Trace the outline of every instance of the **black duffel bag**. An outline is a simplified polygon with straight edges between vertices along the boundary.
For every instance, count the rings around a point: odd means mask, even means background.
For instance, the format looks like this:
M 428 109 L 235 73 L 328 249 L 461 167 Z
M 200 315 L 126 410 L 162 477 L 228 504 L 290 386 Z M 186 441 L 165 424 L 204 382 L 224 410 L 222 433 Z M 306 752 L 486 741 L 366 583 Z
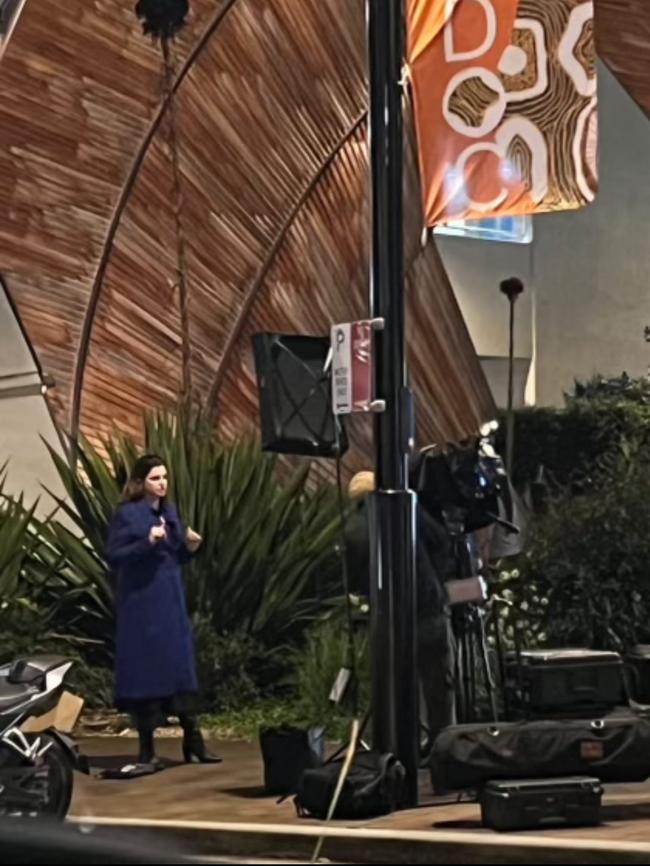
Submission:
M 388 814 L 396 810 L 402 801 L 406 773 L 403 766 L 394 755 L 363 752 L 356 755 L 344 783 L 333 817 L 337 819 L 361 820 Z M 326 818 L 335 793 L 343 762 L 337 759 L 317 769 L 307 770 L 303 773 L 295 800 L 296 808 L 300 817 Z
M 606 783 L 632 783 L 645 781 L 650 775 L 650 721 L 634 714 L 631 710 L 622 709 L 597 720 L 563 719 L 502 723 L 461 725 L 444 729 L 435 741 L 431 756 L 431 776 L 435 789 L 456 790 L 479 788 L 490 780 L 561 777 L 587 775 L 595 777 Z

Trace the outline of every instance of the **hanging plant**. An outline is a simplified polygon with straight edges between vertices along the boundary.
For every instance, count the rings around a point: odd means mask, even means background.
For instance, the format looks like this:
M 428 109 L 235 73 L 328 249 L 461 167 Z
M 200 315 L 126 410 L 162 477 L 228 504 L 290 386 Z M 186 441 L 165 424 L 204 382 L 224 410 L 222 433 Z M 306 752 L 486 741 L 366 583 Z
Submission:
M 184 25 L 189 11 L 189 0 L 138 0 L 135 9 L 136 15 L 141 20 L 145 35 L 150 35 L 155 39 L 172 39 Z

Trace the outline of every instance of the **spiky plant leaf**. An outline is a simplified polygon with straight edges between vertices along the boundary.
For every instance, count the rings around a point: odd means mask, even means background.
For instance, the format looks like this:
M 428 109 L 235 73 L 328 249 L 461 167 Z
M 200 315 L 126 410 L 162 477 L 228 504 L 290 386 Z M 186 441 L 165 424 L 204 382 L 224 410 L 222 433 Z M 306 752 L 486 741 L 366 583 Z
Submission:
M 187 569 L 189 607 L 195 622 L 210 623 L 216 634 L 244 634 L 272 649 L 300 634 L 304 628 L 341 589 L 335 548 L 339 530 L 337 503 L 332 490 L 309 491 L 307 465 L 282 482 L 277 479 L 276 458 L 262 453 L 255 437 L 244 437 L 234 443 L 223 443 L 202 417 L 156 412 L 144 418 L 144 450 L 159 454 L 171 471 L 171 495 L 185 521 L 203 535 L 204 544 Z M 104 456 L 84 438 L 68 450 L 78 458 L 72 466 L 53 449 L 49 449 L 68 498 L 54 496 L 59 512 L 45 522 L 30 518 L 31 531 L 38 543 L 30 562 L 34 578 L 41 569 L 43 605 L 55 610 L 56 632 L 107 657 L 111 654 L 113 627 L 112 579 L 105 558 L 106 531 L 128 474 L 141 450 L 131 438 L 117 433 L 102 443 Z

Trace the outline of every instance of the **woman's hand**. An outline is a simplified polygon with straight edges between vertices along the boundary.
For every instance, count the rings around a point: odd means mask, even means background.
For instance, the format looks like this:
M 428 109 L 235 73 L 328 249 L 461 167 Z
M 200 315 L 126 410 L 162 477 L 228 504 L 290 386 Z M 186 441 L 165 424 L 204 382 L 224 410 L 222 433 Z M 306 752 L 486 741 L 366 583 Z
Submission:
M 162 540 L 166 539 L 167 535 L 165 520 L 161 516 L 159 525 L 153 525 L 149 533 L 149 541 L 153 546 Z
M 202 537 L 192 529 L 188 526 L 186 533 L 185 541 L 188 549 L 192 553 L 196 552 L 201 545 L 203 541 Z

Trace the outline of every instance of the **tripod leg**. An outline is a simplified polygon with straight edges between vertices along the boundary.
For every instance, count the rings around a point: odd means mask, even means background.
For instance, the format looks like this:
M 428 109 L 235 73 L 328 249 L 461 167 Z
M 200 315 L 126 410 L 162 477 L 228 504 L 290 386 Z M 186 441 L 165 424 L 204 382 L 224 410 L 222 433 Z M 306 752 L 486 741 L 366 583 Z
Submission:
M 456 632 L 455 678 L 457 685 L 455 699 L 457 719 L 458 723 L 462 723 L 465 721 L 463 695 L 463 684 L 462 637 Z
M 484 616 L 483 612 L 479 612 L 479 629 L 478 633 L 480 645 L 480 650 L 485 683 L 489 702 L 492 720 L 496 722 L 499 716 L 496 698 L 496 688 L 490 665 L 487 642 Z
M 462 718 L 463 722 L 468 723 L 472 721 L 472 709 L 470 703 L 470 682 L 469 637 L 464 623 L 463 629 L 463 633 L 460 641 L 462 666 L 462 686 L 461 690 L 462 696 L 463 715 Z
M 499 609 L 495 602 L 493 606 L 493 618 L 496 649 L 498 661 L 500 685 L 503 704 L 504 718 L 511 721 L 509 690 L 507 686 L 506 669 L 505 664 L 504 651 L 500 623 Z
M 477 697 L 476 658 L 476 647 L 473 623 L 468 632 L 468 639 L 469 651 L 468 655 L 469 681 L 468 687 L 469 695 L 469 708 L 472 723 L 477 720 Z

